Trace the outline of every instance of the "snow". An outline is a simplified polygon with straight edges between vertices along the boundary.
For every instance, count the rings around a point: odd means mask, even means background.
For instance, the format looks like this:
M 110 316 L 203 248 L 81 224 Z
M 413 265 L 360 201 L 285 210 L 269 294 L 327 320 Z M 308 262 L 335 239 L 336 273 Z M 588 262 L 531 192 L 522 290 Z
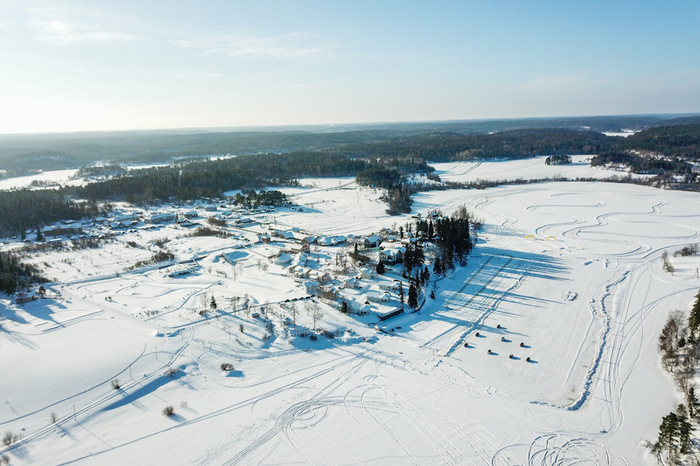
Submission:
M 573 155 L 571 164 L 557 165 L 545 165 L 546 156 L 515 160 L 431 163 L 436 169 L 435 174 L 439 175 L 443 182 L 460 182 L 464 183 L 482 181 L 523 180 L 551 178 L 550 179 L 562 178 L 573 179 L 577 178 L 602 180 L 616 178 L 625 178 L 630 174 L 626 171 L 611 170 L 601 167 L 590 167 L 591 156 L 585 155 Z M 644 176 L 633 174 L 632 178 L 644 178 Z
M 0 190 L 6 190 L 24 188 L 30 187 L 34 181 L 48 186 L 55 187 L 59 185 L 79 185 L 84 184 L 84 180 L 74 178 L 78 170 L 76 169 L 68 169 L 64 170 L 54 170 L 41 172 L 37 174 L 3 179 L 0 179 Z
M 308 188 L 283 188 L 297 206 L 256 215 L 257 225 L 230 229 L 238 235 L 230 238 L 191 237 L 174 225 L 128 233 L 98 249 L 48 252 L 28 258 L 57 282 L 46 287 L 61 296 L 18 305 L 0 296 L 0 429 L 22 435 L 20 444 L 0 450 L 16 464 L 52 464 L 72 462 L 91 464 L 307 464 L 655 464 L 644 445 L 655 439 L 659 422 L 675 405 L 673 382 L 660 366 L 655 340 L 670 310 L 687 308 L 700 287 L 698 256 L 673 258 L 673 251 L 700 240 L 700 198 L 698 194 L 607 182 L 555 182 L 474 190 L 431 191 L 414 195 L 414 214 L 439 209 L 448 214 L 463 204 L 485 225 L 467 264 L 435 283 L 435 300 L 428 298 L 417 313 L 406 312 L 381 323 L 373 312 L 366 316 L 344 315 L 321 298 L 309 299 L 303 282 L 273 260 L 280 251 L 295 257 L 291 241 L 279 239 L 256 245 L 257 235 L 272 227 L 321 236 L 370 234 L 409 221 L 409 216 L 387 217 L 380 191 L 357 186 L 351 179 L 302 180 Z M 528 167 L 525 161 L 443 165 L 441 178 L 548 176 L 556 170 L 568 177 L 588 177 L 585 165 L 546 167 L 541 159 Z M 338 251 L 351 251 L 352 246 L 312 246 L 305 268 L 344 276 L 335 262 Z M 128 270 L 138 261 L 150 258 L 156 247 L 151 243 L 166 237 L 175 262 Z M 381 282 L 402 278 L 396 265 L 382 277 L 358 279 L 344 296 L 363 296 Z M 187 266 L 197 263 L 187 276 L 169 277 L 160 266 Z M 677 271 L 672 275 L 662 270 L 661 255 L 666 250 Z M 168 419 L 161 410 L 172 405 L 176 414 Z M 221 363 L 232 363 L 234 371 L 222 372 Z M 205 309 L 214 296 L 218 310 Z M 305 336 L 322 327 L 315 341 Z

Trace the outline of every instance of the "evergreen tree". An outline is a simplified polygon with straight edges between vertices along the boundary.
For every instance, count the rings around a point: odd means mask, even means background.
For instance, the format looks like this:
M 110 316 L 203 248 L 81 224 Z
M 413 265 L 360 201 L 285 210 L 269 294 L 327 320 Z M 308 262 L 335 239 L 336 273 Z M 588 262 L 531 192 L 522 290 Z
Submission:
M 661 425 L 659 427 L 659 436 L 657 442 L 652 446 L 652 451 L 660 461 L 665 451 L 666 457 L 670 462 L 676 464 L 679 460 L 681 455 L 687 452 L 690 444 L 690 434 L 692 430 L 692 426 L 687 419 L 685 407 L 682 404 L 678 406 L 678 413 L 672 412 L 663 417 Z
M 408 293 L 408 306 L 414 309 L 417 308 L 418 304 L 417 297 L 417 290 L 413 283 L 411 283 Z
M 398 292 L 401 305 L 402 309 L 405 301 L 405 296 L 403 286 L 400 282 Z
M 380 275 L 384 274 L 386 269 L 382 261 L 380 260 L 377 265 L 376 268 L 376 273 Z
M 438 256 L 435 260 L 433 267 L 433 271 L 436 276 L 439 276 L 443 274 L 443 270 L 442 263 L 439 257 Z
M 413 279 L 413 284 L 419 291 L 421 288 L 421 273 L 422 269 L 418 269 Z
M 695 386 L 691 385 L 688 390 L 686 394 L 686 402 L 688 413 L 689 418 L 697 420 L 698 416 L 698 407 L 700 406 L 700 402 L 697 397 L 695 390 Z
M 403 257 L 403 262 L 404 272 L 406 276 L 410 276 L 413 266 L 414 261 L 413 258 L 413 251 L 410 244 L 406 245 L 406 250 Z
M 694 337 L 700 327 L 700 293 L 696 296 L 696 300 L 690 313 L 688 325 L 692 336 Z
M 214 296 L 212 296 L 210 302 L 210 309 L 213 310 L 213 311 L 217 309 L 217 304 L 215 299 Z
M 412 267 L 421 267 L 425 259 L 424 252 L 422 244 L 419 241 L 415 246 L 412 256 Z

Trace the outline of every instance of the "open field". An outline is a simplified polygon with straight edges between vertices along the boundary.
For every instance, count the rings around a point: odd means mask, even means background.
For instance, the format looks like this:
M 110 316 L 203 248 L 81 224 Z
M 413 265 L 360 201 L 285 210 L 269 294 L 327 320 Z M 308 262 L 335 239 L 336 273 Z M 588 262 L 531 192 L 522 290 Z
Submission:
M 381 321 L 374 315 L 345 315 L 323 301 L 310 299 L 303 283 L 272 258 L 289 243 L 252 244 L 265 225 L 323 235 L 368 234 L 410 221 L 410 217 L 388 217 L 378 191 L 359 187 L 350 179 L 304 180 L 310 187 L 284 190 L 301 209 L 283 209 L 261 216 L 261 225 L 238 229 L 239 238 L 188 238 L 176 227 L 128 234 L 102 248 L 41 254 L 29 259 L 59 282 L 46 287 L 61 296 L 19 305 L 0 299 L 0 429 L 22 437 L 13 447 L 0 449 L 15 464 L 320 464 L 629 465 L 654 463 L 645 445 L 656 438 L 660 418 L 675 406 L 673 381 L 661 370 L 656 340 L 670 310 L 687 308 L 700 287 L 699 257 L 672 258 L 675 274 L 663 272 L 660 255 L 700 241 L 700 195 L 604 182 L 564 182 L 470 190 L 432 191 L 414 196 L 414 214 L 439 209 L 447 215 L 462 204 L 485 224 L 467 264 L 425 287 L 437 291 L 419 310 Z M 152 254 L 151 243 L 161 237 L 183 265 L 195 258 L 192 272 L 176 278 L 155 266 L 125 269 Z M 310 262 L 331 267 L 338 250 L 348 252 L 348 246 L 311 246 Z M 444 179 L 459 178 L 466 167 L 452 163 L 439 174 Z M 304 337 L 316 328 L 327 331 L 314 340 Z M 234 251 L 235 265 L 225 260 L 221 254 Z M 510 165 L 507 171 L 513 179 L 522 167 Z M 166 405 L 175 408 L 172 418 L 161 414 Z M 480 166 L 498 173 L 498 161 Z M 386 276 L 400 279 L 397 265 Z M 221 363 L 233 364 L 233 370 L 222 372 Z M 124 241 L 133 241 L 143 248 L 126 247 Z M 371 286 L 374 278 L 365 278 L 360 286 Z M 218 309 L 209 309 L 212 296 Z

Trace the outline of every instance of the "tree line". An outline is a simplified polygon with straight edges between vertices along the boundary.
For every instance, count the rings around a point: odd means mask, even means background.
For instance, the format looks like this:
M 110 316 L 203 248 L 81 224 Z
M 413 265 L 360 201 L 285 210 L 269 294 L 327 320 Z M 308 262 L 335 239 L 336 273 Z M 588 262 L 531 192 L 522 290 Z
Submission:
M 21 189 L 23 190 L 0 191 L 0 235 L 8 236 L 14 234 L 20 234 L 24 240 L 24 234 L 27 229 L 39 231 L 44 225 L 62 220 L 77 220 L 87 217 L 96 216 L 101 210 L 95 201 L 75 201 L 69 197 L 69 191 L 65 189 L 51 190 L 37 190 Z
M 659 427 L 658 439 L 651 447 L 652 452 L 660 463 L 677 464 L 682 460 L 683 456 L 691 452 L 693 445 L 691 437 L 693 431 L 700 423 L 700 401 L 696 392 L 695 375 L 700 359 L 700 293 L 698 293 L 690 313 L 686 319 L 680 311 L 675 311 L 671 313 L 658 338 L 658 347 L 664 369 L 671 373 L 684 399 L 683 403 L 678 404 L 675 410 L 664 416 Z
M 4 252 L 0 251 L 0 292 L 8 294 L 13 294 L 18 291 L 25 289 L 35 283 L 45 283 L 46 279 L 40 275 L 37 269 L 30 265 L 22 263 L 16 255 L 8 252 Z
M 699 159 L 700 124 L 681 124 L 647 129 L 628 138 L 608 137 L 598 132 L 556 128 L 507 130 L 490 134 L 466 134 L 446 132 L 407 135 L 399 131 L 363 131 L 324 136 L 281 132 L 269 136 L 273 142 L 264 143 L 265 136 L 249 134 L 199 136 L 211 150 L 224 148 L 233 141 L 249 140 L 251 148 L 272 144 L 282 153 L 261 153 L 213 160 L 184 162 L 132 171 L 106 170 L 115 177 L 79 187 L 66 187 L 51 191 L 27 190 L 0 192 L 0 234 L 17 233 L 62 219 L 74 219 L 97 214 L 97 202 L 122 201 L 139 204 L 150 204 L 171 200 L 189 200 L 204 197 L 219 197 L 223 191 L 259 189 L 271 186 L 295 185 L 298 178 L 356 176 L 358 183 L 386 189 L 387 212 L 394 214 L 410 212 L 412 194 L 421 187 L 406 183 L 404 177 L 411 173 L 429 173 L 433 170 L 426 161 L 451 161 L 496 158 L 518 158 L 539 155 L 596 154 L 592 164 L 619 163 L 629 165 L 634 172 L 664 174 L 659 184 L 679 186 L 674 174 L 685 174 L 689 189 L 697 184 L 693 169 L 684 159 Z M 629 153 L 632 149 L 663 152 L 678 159 L 641 156 Z M 200 146 L 197 137 L 191 135 L 181 140 L 183 154 Z M 85 171 L 98 176 L 106 171 L 101 170 Z M 72 199 L 87 199 L 88 203 L 77 202 Z M 286 136 L 290 138 L 287 147 L 283 143 Z M 157 137 L 151 144 L 158 147 Z M 148 142 L 143 138 L 140 148 Z M 47 152 L 49 158 L 58 156 Z

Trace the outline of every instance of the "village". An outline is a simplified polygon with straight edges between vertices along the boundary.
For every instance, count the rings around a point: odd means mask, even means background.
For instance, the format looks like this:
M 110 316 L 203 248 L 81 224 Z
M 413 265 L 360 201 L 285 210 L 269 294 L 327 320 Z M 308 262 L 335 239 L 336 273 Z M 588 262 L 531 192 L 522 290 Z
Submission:
M 304 207 L 288 203 L 284 205 L 245 207 L 223 198 L 145 208 L 123 205 L 116 206 L 108 215 L 81 222 L 67 221 L 48 226 L 38 232 L 27 231 L 23 241 L 8 242 L 4 247 L 24 251 L 28 262 L 37 266 L 51 282 L 49 296 L 64 299 L 78 288 L 89 293 L 79 297 L 119 312 L 124 312 L 166 329 L 216 320 L 223 327 L 242 326 L 265 327 L 271 334 L 270 318 L 287 327 L 289 337 L 325 335 L 339 335 L 359 324 L 380 331 L 394 331 L 388 320 L 402 313 L 419 311 L 430 291 L 425 291 L 430 273 L 426 261 L 417 280 L 407 275 L 403 262 L 405 250 L 419 243 L 427 258 L 435 256 L 436 246 L 412 231 L 412 222 L 422 220 L 419 213 L 398 229 L 384 228 L 372 234 L 323 235 L 289 225 L 289 214 L 303 215 Z M 43 287 L 16 293 L 15 301 L 19 304 L 48 297 Z M 135 282 L 116 293 L 99 292 L 110 281 L 128 280 Z M 226 317 L 239 319 L 223 325 Z M 436 212 L 430 215 L 430 222 L 439 218 Z M 437 286 L 433 279 L 432 294 Z
M 148 206 L 117 203 L 94 218 L 56 223 L 3 240 L 2 248 L 37 270 L 47 281 L 1 298 L 0 344 L 8 356 L 3 361 L 5 397 L 0 412 L 13 442 L 8 451 L 23 464 L 52 461 L 57 451 L 64 462 L 98 452 L 100 459 L 118 458 L 138 462 L 146 446 L 166 453 L 170 462 L 206 463 L 208 459 L 244 458 L 259 463 L 271 452 L 277 462 L 287 454 L 296 461 L 341 462 L 351 457 L 328 451 L 297 454 L 292 446 L 273 448 L 283 431 L 315 445 L 326 445 L 319 435 L 339 423 L 361 430 L 370 425 L 379 434 L 370 454 L 343 433 L 331 438 L 360 462 L 391 454 L 399 440 L 410 438 L 416 452 L 462 465 L 479 456 L 498 464 L 519 464 L 552 449 L 571 452 L 570 432 L 580 428 L 592 453 L 637 458 L 646 453 L 634 442 L 652 438 L 667 407 L 660 402 L 643 415 L 644 429 L 616 415 L 627 371 L 640 370 L 644 381 L 657 369 L 635 364 L 658 357 L 654 338 L 664 323 L 663 309 L 681 309 L 697 289 L 697 256 L 675 257 L 674 250 L 697 241 L 697 218 L 684 216 L 692 194 L 664 191 L 666 204 L 659 204 L 659 190 L 611 183 L 555 183 L 476 190 L 431 191 L 417 195 L 412 214 L 388 216 L 381 191 L 342 179 L 304 179 L 304 186 L 278 188 L 289 202 L 253 205 L 235 203 L 236 192 L 213 199 Z M 463 217 L 471 228 L 456 235 L 470 243 L 445 248 L 445 224 Z M 433 453 L 442 431 L 467 445 L 452 457 Z M 234 419 L 235 427 L 221 452 L 209 453 L 223 444 L 214 432 L 224 432 Z M 455 252 L 452 270 L 438 267 L 447 251 Z M 649 398 L 645 390 L 625 396 L 633 405 Z M 483 434 L 498 440 L 498 447 L 479 447 Z M 664 269 L 662 255 L 668 248 L 673 274 Z M 682 218 L 686 225 L 671 232 L 667 225 Z M 446 166 L 456 174 L 468 171 L 462 164 Z M 512 172 L 520 174 L 527 161 L 518 161 Z M 640 289 L 653 284 L 649 302 Z M 491 424 L 492 416 L 518 422 Z M 497 169 L 481 162 L 475 170 Z M 192 438 L 206 447 L 191 449 Z M 200 433 L 201 420 L 213 425 Z M 454 425 L 471 425 L 466 434 Z

